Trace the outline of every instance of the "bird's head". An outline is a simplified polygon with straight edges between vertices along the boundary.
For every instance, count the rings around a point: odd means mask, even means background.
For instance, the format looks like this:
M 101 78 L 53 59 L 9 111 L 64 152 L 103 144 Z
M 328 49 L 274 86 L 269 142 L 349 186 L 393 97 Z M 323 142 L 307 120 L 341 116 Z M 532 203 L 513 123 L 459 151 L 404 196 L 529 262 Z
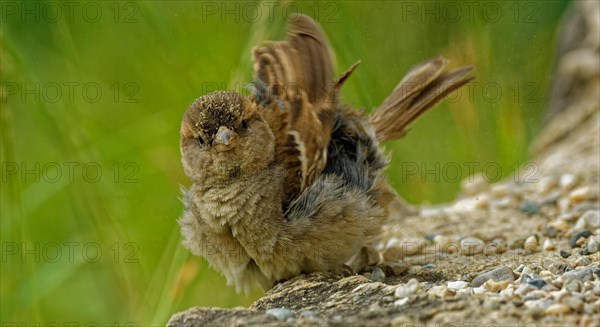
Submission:
M 225 181 L 256 172 L 267 167 L 272 162 L 274 155 L 274 137 L 269 127 L 257 111 L 256 105 L 236 92 L 224 91 L 219 91 L 201 97 L 193 102 L 184 115 L 181 128 L 181 140 L 180 144 L 184 169 L 187 175 L 193 180 L 201 181 L 209 177 L 218 181 Z

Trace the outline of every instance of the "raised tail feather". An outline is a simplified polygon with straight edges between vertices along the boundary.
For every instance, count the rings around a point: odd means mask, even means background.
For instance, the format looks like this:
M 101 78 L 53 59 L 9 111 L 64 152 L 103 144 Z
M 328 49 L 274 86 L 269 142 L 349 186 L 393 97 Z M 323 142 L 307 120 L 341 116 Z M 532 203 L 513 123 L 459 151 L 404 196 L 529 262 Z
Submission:
M 472 66 L 464 67 L 444 73 L 448 61 L 441 56 L 414 66 L 396 87 L 392 93 L 368 118 L 375 129 L 378 141 L 382 142 L 403 137 L 408 131 L 408 126 L 421 115 L 445 98 L 452 92 L 475 78 L 466 74 L 473 70 Z

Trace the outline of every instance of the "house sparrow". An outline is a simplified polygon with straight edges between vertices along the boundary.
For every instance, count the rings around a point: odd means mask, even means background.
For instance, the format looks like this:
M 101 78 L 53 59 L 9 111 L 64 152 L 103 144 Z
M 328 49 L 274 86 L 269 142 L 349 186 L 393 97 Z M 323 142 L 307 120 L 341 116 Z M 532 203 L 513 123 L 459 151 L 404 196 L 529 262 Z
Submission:
M 377 236 L 386 218 L 400 213 L 408 208 L 387 183 L 384 172 L 388 159 L 380 147 L 380 143 L 405 136 L 408 125 L 443 98 L 472 79 L 466 75 L 473 67 L 444 72 L 447 62 L 442 56 L 413 67 L 388 98 L 369 116 L 339 103 L 339 89 L 359 63 L 354 65 L 338 78 L 334 80 L 332 59 L 327 41 L 319 26 L 311 18 L 300 15 L 290 23 L 287 41 L 272 42 L 253 50 L 255 89 L 249 98 L 230 91 L 215 92 L 196 99 L 184 114 L 181 129 L 181 151 L 184 170 L 193 183 L 185 193 L 185 213 L 179 221 L 185 246 L 195 254 L 204 257 L 212 267 L 224 274 L 229 284 L 247 293 L 256 282 L 266 290 L 273 286 L 275 282 L 301 274 L 319 271 L 339 271 L 348 260 Z

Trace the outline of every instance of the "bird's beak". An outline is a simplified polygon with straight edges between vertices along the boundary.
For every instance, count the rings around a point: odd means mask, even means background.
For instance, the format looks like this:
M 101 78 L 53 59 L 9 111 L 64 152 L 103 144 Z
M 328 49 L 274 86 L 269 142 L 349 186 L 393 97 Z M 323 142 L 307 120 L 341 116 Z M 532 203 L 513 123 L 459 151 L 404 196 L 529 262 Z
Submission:
M 221 126 L 217 132 L 215 136 L 213 141 L 213 145 L 217 151 L 221 152 L 223 151 L 227 151 L 233 148 L 237 145 L 239 139 L 239 135 L 235 132 L 227 128 L 228 127 Z

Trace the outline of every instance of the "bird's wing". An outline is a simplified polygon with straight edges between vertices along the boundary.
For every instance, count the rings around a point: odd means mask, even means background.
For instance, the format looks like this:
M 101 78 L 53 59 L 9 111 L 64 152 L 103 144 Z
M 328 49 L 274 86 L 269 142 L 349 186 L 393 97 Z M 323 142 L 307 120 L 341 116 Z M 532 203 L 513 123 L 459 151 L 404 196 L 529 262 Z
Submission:
M 299 15 L 293 20 L 288 28 L 288 38 L 284 41 L 269 42 L 264 46 L 253 49 L 252 55 L 254 64 L 255 101 L 261 104 L 263 116 L 270 125 L 276 137 L 276 152 L 280 160 L 285 163 L 287 170 L 286 186 L 288 190 L 288 200 L 295 197 L 312 183 L 325 167 L 328 147 L 333 127 L 338 88 L 349 73 L 334 81 L 332 77 L 333 71 L 332 58 L 326 38 L 319 26 L 310 17 Z

